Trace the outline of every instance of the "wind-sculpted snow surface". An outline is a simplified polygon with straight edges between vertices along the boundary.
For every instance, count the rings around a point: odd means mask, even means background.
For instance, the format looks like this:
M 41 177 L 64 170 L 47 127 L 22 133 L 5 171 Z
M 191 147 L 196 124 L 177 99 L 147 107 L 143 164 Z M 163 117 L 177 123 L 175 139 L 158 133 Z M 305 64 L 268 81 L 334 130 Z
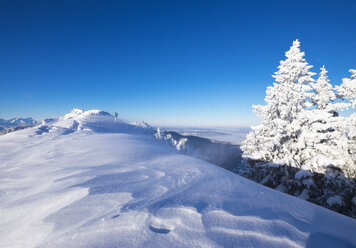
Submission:
M 144 129 L 121 122 L 115 123 L 112 115 L 87 114 L 78 116 L 48 120 L 38 127 L 23 130 L 0 137 L 0 247 L 270 247 L 356 247 L 356 220 L 341 215 L 293 197 L 259 185 L 223 169 L 203 161 L 179 154 L 176 150 L 154 139 L 153 135 L 147 135 Z

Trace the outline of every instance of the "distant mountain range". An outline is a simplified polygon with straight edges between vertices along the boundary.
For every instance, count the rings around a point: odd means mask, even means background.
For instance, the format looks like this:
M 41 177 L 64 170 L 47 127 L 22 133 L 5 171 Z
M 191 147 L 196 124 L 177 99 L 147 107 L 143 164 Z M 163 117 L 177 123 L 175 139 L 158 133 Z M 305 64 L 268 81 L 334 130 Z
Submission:
M 38 124 L 38 122 L 32 118 L 30 117 L 28 118 L 13 118 L 8 120 L 2 119 L 0 117 L 0 130 L 2 130 L 13 127 L 17 127 L 32 126 Z

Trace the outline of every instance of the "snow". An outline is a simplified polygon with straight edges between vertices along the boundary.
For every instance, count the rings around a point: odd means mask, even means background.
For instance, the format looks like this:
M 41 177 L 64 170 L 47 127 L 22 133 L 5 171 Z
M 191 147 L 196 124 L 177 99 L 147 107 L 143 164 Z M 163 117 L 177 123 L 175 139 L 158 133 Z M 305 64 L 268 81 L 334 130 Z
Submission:
M 258 117 L 262 118 L 261 124 L 252 128 L 252 130 L 241 143 L 242 156 L 247 163 L 251 163 L 255 160 L 262 161 L 266 163 L 271 162 L 278 164 L 325 174 L 330 166 L 341 169 L 347 178 L 354 178 L 356 174 L 356 148 L 353 136 L 355 125 L 354 116 L 340 117 L 337 111 L 356 106 L 356 70 L 350 70 L 352 78 L 344 78 L 341 85 L 333 87 L 328 78 L 325 66 L 322 67 L 317 80 L 312 79 L 315 74 L 309 70 L 314 66 L 308 65 L 304 57 L 305 53 L 300 51 L 300 42 L 295 40 L 291 48 L 286 53 L 286 60 L 280 61 L 279 70 L 272 76 L 276 79 L 272 86 L 268 86 L 266 90 L 265 104 L 252 106 Z M 306 184 L 310 185 L 314 182 L 309 180 Z
M 356 247 L 356 220 L 260 185 L 204 161 L 180 154 L 173 148 L 158 140 L 145 129 L 119 121 L 115 123 L 113 116 L 96 111 L 75 111 L 64 117 L 46 120 L 39 126 L 11 133 L 0 137 L 0 247 L 188 247 Z
M 307 189 L 304 189 L 300 195 L 299 194 L 298 198 L 306 200 L 309 198 L 309 194 Z
M 64 116 L 63 119 L 83 118 L 90 116 L 96 116 L 94 115 L 105 116 L 111 116 L 109 113 L 98 109 L 92 110 L 87 110 L 87 111 L 79 109 L 73 109 L 72 111 Z
M 154 135 L 156 139 L 161 140 L 166 142 L 177 149 L 179 151 L 181 151 L 186 148 L 186 142 L 189 140 L 186 138 L 181 138 L 178 140 L 174 139 L 170 133 L 163 132 L 163 134 L 160 129 L 161 128 L 157 128 L 157 130 L 155 134 Z
M 13 118 L 8 120 L 2 119 L 0 117 L 0 130 L 2 130 L 10 128 L 18 127 L 33 126 L 39 123 L 31 117 L 28 118 Z
M 306 97 L 311 88 L 309 84 L 315 80 L 311 77 L 316 74 L 308 70 L 312 68 L 306 61 L 304 52 L 300 52 L 300 42 L 296 39 L 290 49 L 285 53 L 286 57 L 285 61 L 280 61 L 279 70 L 272 76 L 275 80 L 272 86 L 268 86 L 266 90 L 265 105 L 254 105 L 253 108 L 259 118 L 263 119 L 261 124 L 252 128 L 252 130 L 246 137 L 242 144 L 241 148 L 243 152 L 243 156 L 246 160 L 251 159 L 277 163 L 297 167 L 301 159 L 295 157 L 294 145 L 300 148 L 300 144 L 294 144 L 296 138 L 301 131 L 302 127 L 300 123 L 296 122 L 301 113 L 306 107 L 310 107 Z
M 330 206 L 337 205 L 342 206 L 343 204 L 343 198 L 341 196 L 337 195 L 330 197 L 327 199 L 327 204 Z
M 349 71 L 351 74 L 351 78 L 344 78 L 341 85 L 335 87 L 340 97 L 341 96 L 343 99 L 348 100 L 349 100 L 349 105 L 351 105 L 354 109 L 356 106 L 356 70 L 354 69 L 350 69 Z
M 280 164 L 274 163 L 267 163 L 262 166 L 265 166 L 271 167 L 275 168 L 280 166 Z
M 308 178 L 303 180 L 302 179 L 302 183 L 308 187 L 308 188 L 313 185 L 314 185 L 314 182 L 312 178 Z
M 143 121 L 137 121 L 139 122 L 135 122 L 131 123 L 132 125 L 144 128 L 152 128 L 149 124 Z
M 309 171 L 303 170 L 299 170 L 295 175 L 295 179 L 299 180 L 311 177 L 313 176 L 313 173 Z

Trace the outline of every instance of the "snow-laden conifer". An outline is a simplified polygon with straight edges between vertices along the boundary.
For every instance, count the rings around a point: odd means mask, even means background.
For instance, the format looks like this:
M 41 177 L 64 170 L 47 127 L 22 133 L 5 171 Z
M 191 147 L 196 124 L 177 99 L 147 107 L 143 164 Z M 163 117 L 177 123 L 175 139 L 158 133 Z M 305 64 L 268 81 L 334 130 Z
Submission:
M 355 108 L 356 106 L 356 70 L 354 69 L 350 69 L 349 71 L 352 75 L 351 74 L 351 78 L 344 78 L 341 85 L 335 87 L 337 91 L 338 96 L 340 99 L 348 101 L 350 106 L 351 104 L 352 108 Z
M 307 100 L 307 93 L 311 88 L 309 83 L 314 81 L 312 77 L 315 73 L 308 71 L 311 67 L 304 58 L 305 53 L 300 51 L 300 43 L 297 39 L 293 44 L 289 51 L 285 52 L 286 60 L 280 62 L 279 69 L 274 75 L 275 81 L 272 86 L 267 87 L 265 101 L 267 105 L 261 106 L 253 106 L 254 110 L 263 120 L 261 125 L 253 127 L 253 131 L 248 134 L 246 140 L 242 143 L 243 157 L 247 159 L 261 160 L 268 162 L 272 162 L 294 166 L 298 166 L 291 149 L 289 143 L 296 141 L 301 131 L 301 127 L 295 122 L 302 110 L 312 105 Z
M 338 116 L 336 111 L 338 104 L 333 102 L 336 98 L 333 88 L 328 79 L 325 67 L 322 67 L 319 77 L 315 83 L 312 83 L 313 91 L 309 95 L 310 100 L 314 105 L 312 108 L 304 109 L 295 121 L 302 128 L 298 138 L 298 142 L 291 146 L 295 154 L 294 159 L 297 160 L 301 168 L 324 173 L 328 167 L 336 167 L 341 169 L 347 175 L 351 176 L 355 168 L 350 152 L 349 141 L 347 135 L 347 129 L 345 129 L 346 118 Z
M 313 89 L 313 93 L 311 95 L 311 100 L 314 105 L 316 109 L 325 111 L 330 112 L 334 111 L 335 109 L 334 105 L 332 103 L 336 98 L 335 94 L 333 90 L 333 86 L 329 83 L 329 80 L 327 75 L 328 71 L 325 68 L 325 66 L 319 69 L 321 70 L 318 78 L 315 83 L 311 83 Z
M 335 87 L 339 99 L 343 100 L 343 103 L 338 103 L 341 105 L 340 109 L 346 109 L 350 107 L 355 109 L 356 105 L 356 69 L 350 69 L 349 71 L 351 74 L 351 78 L 344 78 L 341 85 Z M 344 120 L 343 125 L 347 134 L 348 140 L 348 150 L 351 155 L 353 161 L 354 169 L 354 175 L 356 175 L 356 118 L 356 113 L 354 113 Z

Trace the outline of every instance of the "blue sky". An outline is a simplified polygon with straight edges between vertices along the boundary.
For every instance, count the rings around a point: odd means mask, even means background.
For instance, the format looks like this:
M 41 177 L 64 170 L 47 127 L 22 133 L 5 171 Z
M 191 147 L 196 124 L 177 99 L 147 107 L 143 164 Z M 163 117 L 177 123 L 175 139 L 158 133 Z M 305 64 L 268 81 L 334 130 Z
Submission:
M 297 37 L 301 42 L 301 49 L 306 52 L 306 58 L 316 72 L 325 63 L 332 84 L 340 84 L 342 77 L 349 77 L 348 70 L 356 67 L 356 1 L 171 1 L 8 1 L 2 0 L 0 6 L 0 118 L 8 118 L 16 116 L 43 118 L 63 115 L 75 107 L 86 109 L 99 108 L 111 112 L 117 111 L 124 120 L 143 120 L 156 125 L 217 126 L 246 126 L 260 122 L 250 108 L 252 104 L 263 104 L 266 87 L 273 82 L 272 75 L 292 43 Z

